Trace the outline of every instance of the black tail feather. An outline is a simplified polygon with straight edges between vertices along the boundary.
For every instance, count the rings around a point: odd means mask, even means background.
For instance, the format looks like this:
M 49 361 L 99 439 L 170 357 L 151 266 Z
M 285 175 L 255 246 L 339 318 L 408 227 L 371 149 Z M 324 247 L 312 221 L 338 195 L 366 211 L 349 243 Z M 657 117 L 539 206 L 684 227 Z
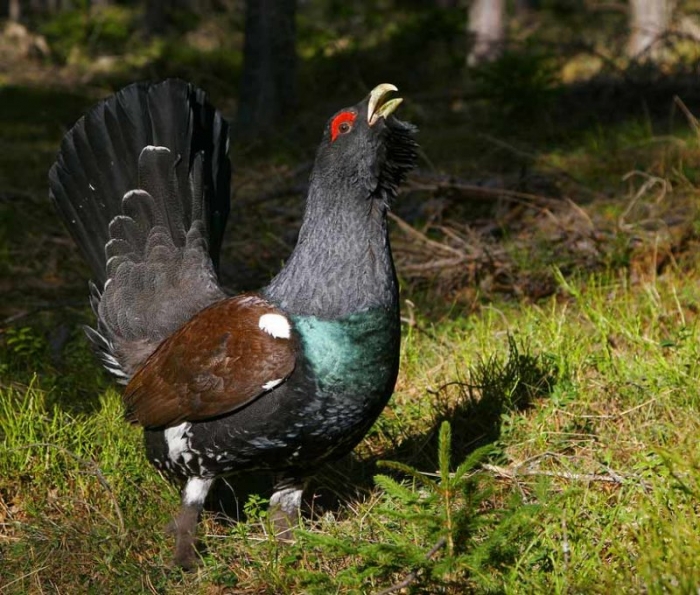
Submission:
M 228 158 L 228 124 L 207 101 L 203 92 L 182 81 L 170 80 L 156 85 L 137 83 L 102 101 L 83 117 L 64 138 L 57 160 L 49 174 L 50 194 L 92 270 L 94 281 L 90 288 L 90 302 L 97 316 L 97 329 L 87 331 L 106 368 L 124 382 L 161 341 L 201 309 L 224 296 L 216 280 L 216 266 L 229 207 L 230 164 Z
M 207 196 L 210 257 L 217 268 L 223 233 L 229 210 L 230 190 L 230 163 L 228 157 L 228 124 L 207 101 L 204 92 L 182 81 L 169 80 L 159 84 L 137 83 L 129 86 L 100 103 L 78 121 L 64 139 L 56 162 L 49 174 L 51 196 L 91 268 L 94 279 L 102 285 L 106 280 L 105 246 L 109 240 L 108 225 L 116 216 L 122 214 L 122 199 L 127 192 L 138 187 L 138 159 L 143 148 L 150 145 L 167 147 L 189 166 L 179 170 L 178 183 L 183 188 L 197 154 L 203 151 L 208 160 L 202 174 Z M 165 213 L 180 216 L 171 209 L 190 209 L 192 205 L 183 205 L 176 200 L 169 203 Z M 183 214 L 189 220 L 189 211 Z

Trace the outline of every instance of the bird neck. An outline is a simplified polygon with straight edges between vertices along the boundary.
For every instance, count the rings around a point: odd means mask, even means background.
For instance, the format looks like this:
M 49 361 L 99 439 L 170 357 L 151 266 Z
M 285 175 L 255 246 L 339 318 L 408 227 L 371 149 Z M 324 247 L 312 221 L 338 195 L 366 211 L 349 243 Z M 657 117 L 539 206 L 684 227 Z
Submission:
M 329 319 L 336 319 L 355 313 L 378 308 L 395 312 L 398 302 L 398 288 L 391 253 L 387 227 L 386 208 L 382 202 L 370 197 L 367 190 L 360 190 L 325 188 L 320 180 L 312 179 L 304 217 L 297 244 L 286 265 L 272 281 L 264 292 L 269 299 L 291 314 Z

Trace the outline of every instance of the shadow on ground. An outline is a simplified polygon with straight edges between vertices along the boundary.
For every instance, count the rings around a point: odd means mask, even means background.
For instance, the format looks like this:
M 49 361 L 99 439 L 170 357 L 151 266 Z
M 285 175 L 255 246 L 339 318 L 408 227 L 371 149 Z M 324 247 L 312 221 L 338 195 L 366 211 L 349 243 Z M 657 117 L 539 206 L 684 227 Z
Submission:
M 535 355 L 525 351 L 510 336 L 508 357 L 504 360 L 494 358 L 480 363 L 470 372 L 468 381 L 456 383 L 459 389 L 458 397 L 447 400 L 441 389 L 428 396 L 434 403 L 433 417 L 427 430 L 408 436 L 377 455 L 362 459 L 353 453 L 324 467 L 310 482 L 305 492 L 306 515 L 316 519 L 327 512 L 337 512 L 346 508 L 349 503 L 365 499 L 374 486 L 373 477 L 378 474 L 392 474 L 387 468 L 378 466 L 380 461 L 396 461 L 415 468 L 420 471 L 433 472 L 438 468 L 437 456 L 439 430 L 444 421 L 449 421 L 452 429 L 452 448 L 451 459 L 455 467 L 477 448 L 498 442 L 501 434 L 501 424 L 504 414 L 515 411 L 522 412 L 532 407 L 536 400 L 546 398 L 554 388 L 558 380 L 554 367 L 545 355 Z M 222 523 L 245 519 L 243 507 L 251 494 L 259 494 L 268 499 L 273 487 L 270 475 L 254 473 L 218 480 L 210 493 L 207 509 L 220 515 Z

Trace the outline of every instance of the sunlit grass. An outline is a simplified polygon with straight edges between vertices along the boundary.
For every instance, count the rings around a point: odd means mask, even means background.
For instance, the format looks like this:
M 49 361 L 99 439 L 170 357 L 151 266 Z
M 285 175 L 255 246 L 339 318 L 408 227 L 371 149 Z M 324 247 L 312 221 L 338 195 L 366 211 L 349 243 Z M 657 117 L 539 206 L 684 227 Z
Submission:
M 406 329 L 397 395 L 359 451 L 372 459 L 388 452 L 429 478 L 439 470 L 437 422 L 447 416 L 452 425 L 452 469 L 479 444 L 491 444 L 491 454 L 479 456 L 485 469 L 454 493 L 454 502 L 432 501 L 415 480 L 395 488 L 384 479 L 362 497 L 353 496 L 315 518 L 296 546 L 281 550 L 267 538 L 264 505 L 249 507 L 249 522 L 239 526 L 218 525 L 210 514 L 204 517 L 204 565 L 195 575 L 165 573 L 171 545 L 161 530 L 177 505 L 177 492 L 153 472 L 143 457 L 138 430 L 123 423 L 117 393 L 107 389 L 92 413 L 72 413 L 61 405 L 50 406 L 40 378 L 27 387 L 4 388 L 0 405 L 3 581 L 17 580 L 8 591 L 19 593 L 40 584 L 71 588 L 90 585 L 109 590 L 152 582 L 175 592 L 204 591 L 210 584 L 233 584 L 266 592 L 318 592 L 329 587 L 343 592 L 380 590 L 416 570 L 416 584 L 429 591 L 440 582 L 451 592 L 461 592 L 459 585 L 517 592 L 606 591 L 613 587 L 654 592 L 697 584 L 700 574 L 694 553 L 698 546 L 698 430 L 700 422 L 696 384 L 699 362 L 697 321 L 692 305 L 698 296 L 695 278 L 670 272 L 652 283 L 630 285 L 623 276 L 612 275 L 562 282 L 560 296 L 538 304 L 499 303 L 467 318 L 456 313 L 439 323 L 421 321 Z M 536 357 L 556 379 L 522 407 L 506 406 L 495 413 L 470 406 L 471 399 L 506 397 L 517 381 L 533 390 L 522 357 Z M 482 519 L 467 532 L 466 525 L 424 524 L 422 514 L 436 522 L 448 509 L 457 520 L 469 514 Z M 510 343 L 515 342 L 516 377 L 501 385 Z M 442 535 L 453 541 L 452 550 L 441 548 L 429 559 L 423 558 Z M 484 431 L 490 418 L 497 434 Z M 393 559 L 393 565 L 382 562 L 383 551 Z M 409 478 L 393 470 L 395 481 Z

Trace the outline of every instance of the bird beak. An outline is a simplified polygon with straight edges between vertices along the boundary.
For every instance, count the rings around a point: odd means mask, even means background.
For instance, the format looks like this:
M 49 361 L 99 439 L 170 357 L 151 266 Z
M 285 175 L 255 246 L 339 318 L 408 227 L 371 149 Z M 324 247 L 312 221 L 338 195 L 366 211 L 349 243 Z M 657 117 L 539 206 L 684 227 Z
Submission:
M 391 84 L 384 83 L 377 86 L 370 92 L 367 115 L 369 126 L 372 126 L 382 117 L 386 118 L 393 113 L 403 100 L 402 98 L 396 98 L 386 101 L 386 96 L 391 92 L 398 91 L 397 87 Z

